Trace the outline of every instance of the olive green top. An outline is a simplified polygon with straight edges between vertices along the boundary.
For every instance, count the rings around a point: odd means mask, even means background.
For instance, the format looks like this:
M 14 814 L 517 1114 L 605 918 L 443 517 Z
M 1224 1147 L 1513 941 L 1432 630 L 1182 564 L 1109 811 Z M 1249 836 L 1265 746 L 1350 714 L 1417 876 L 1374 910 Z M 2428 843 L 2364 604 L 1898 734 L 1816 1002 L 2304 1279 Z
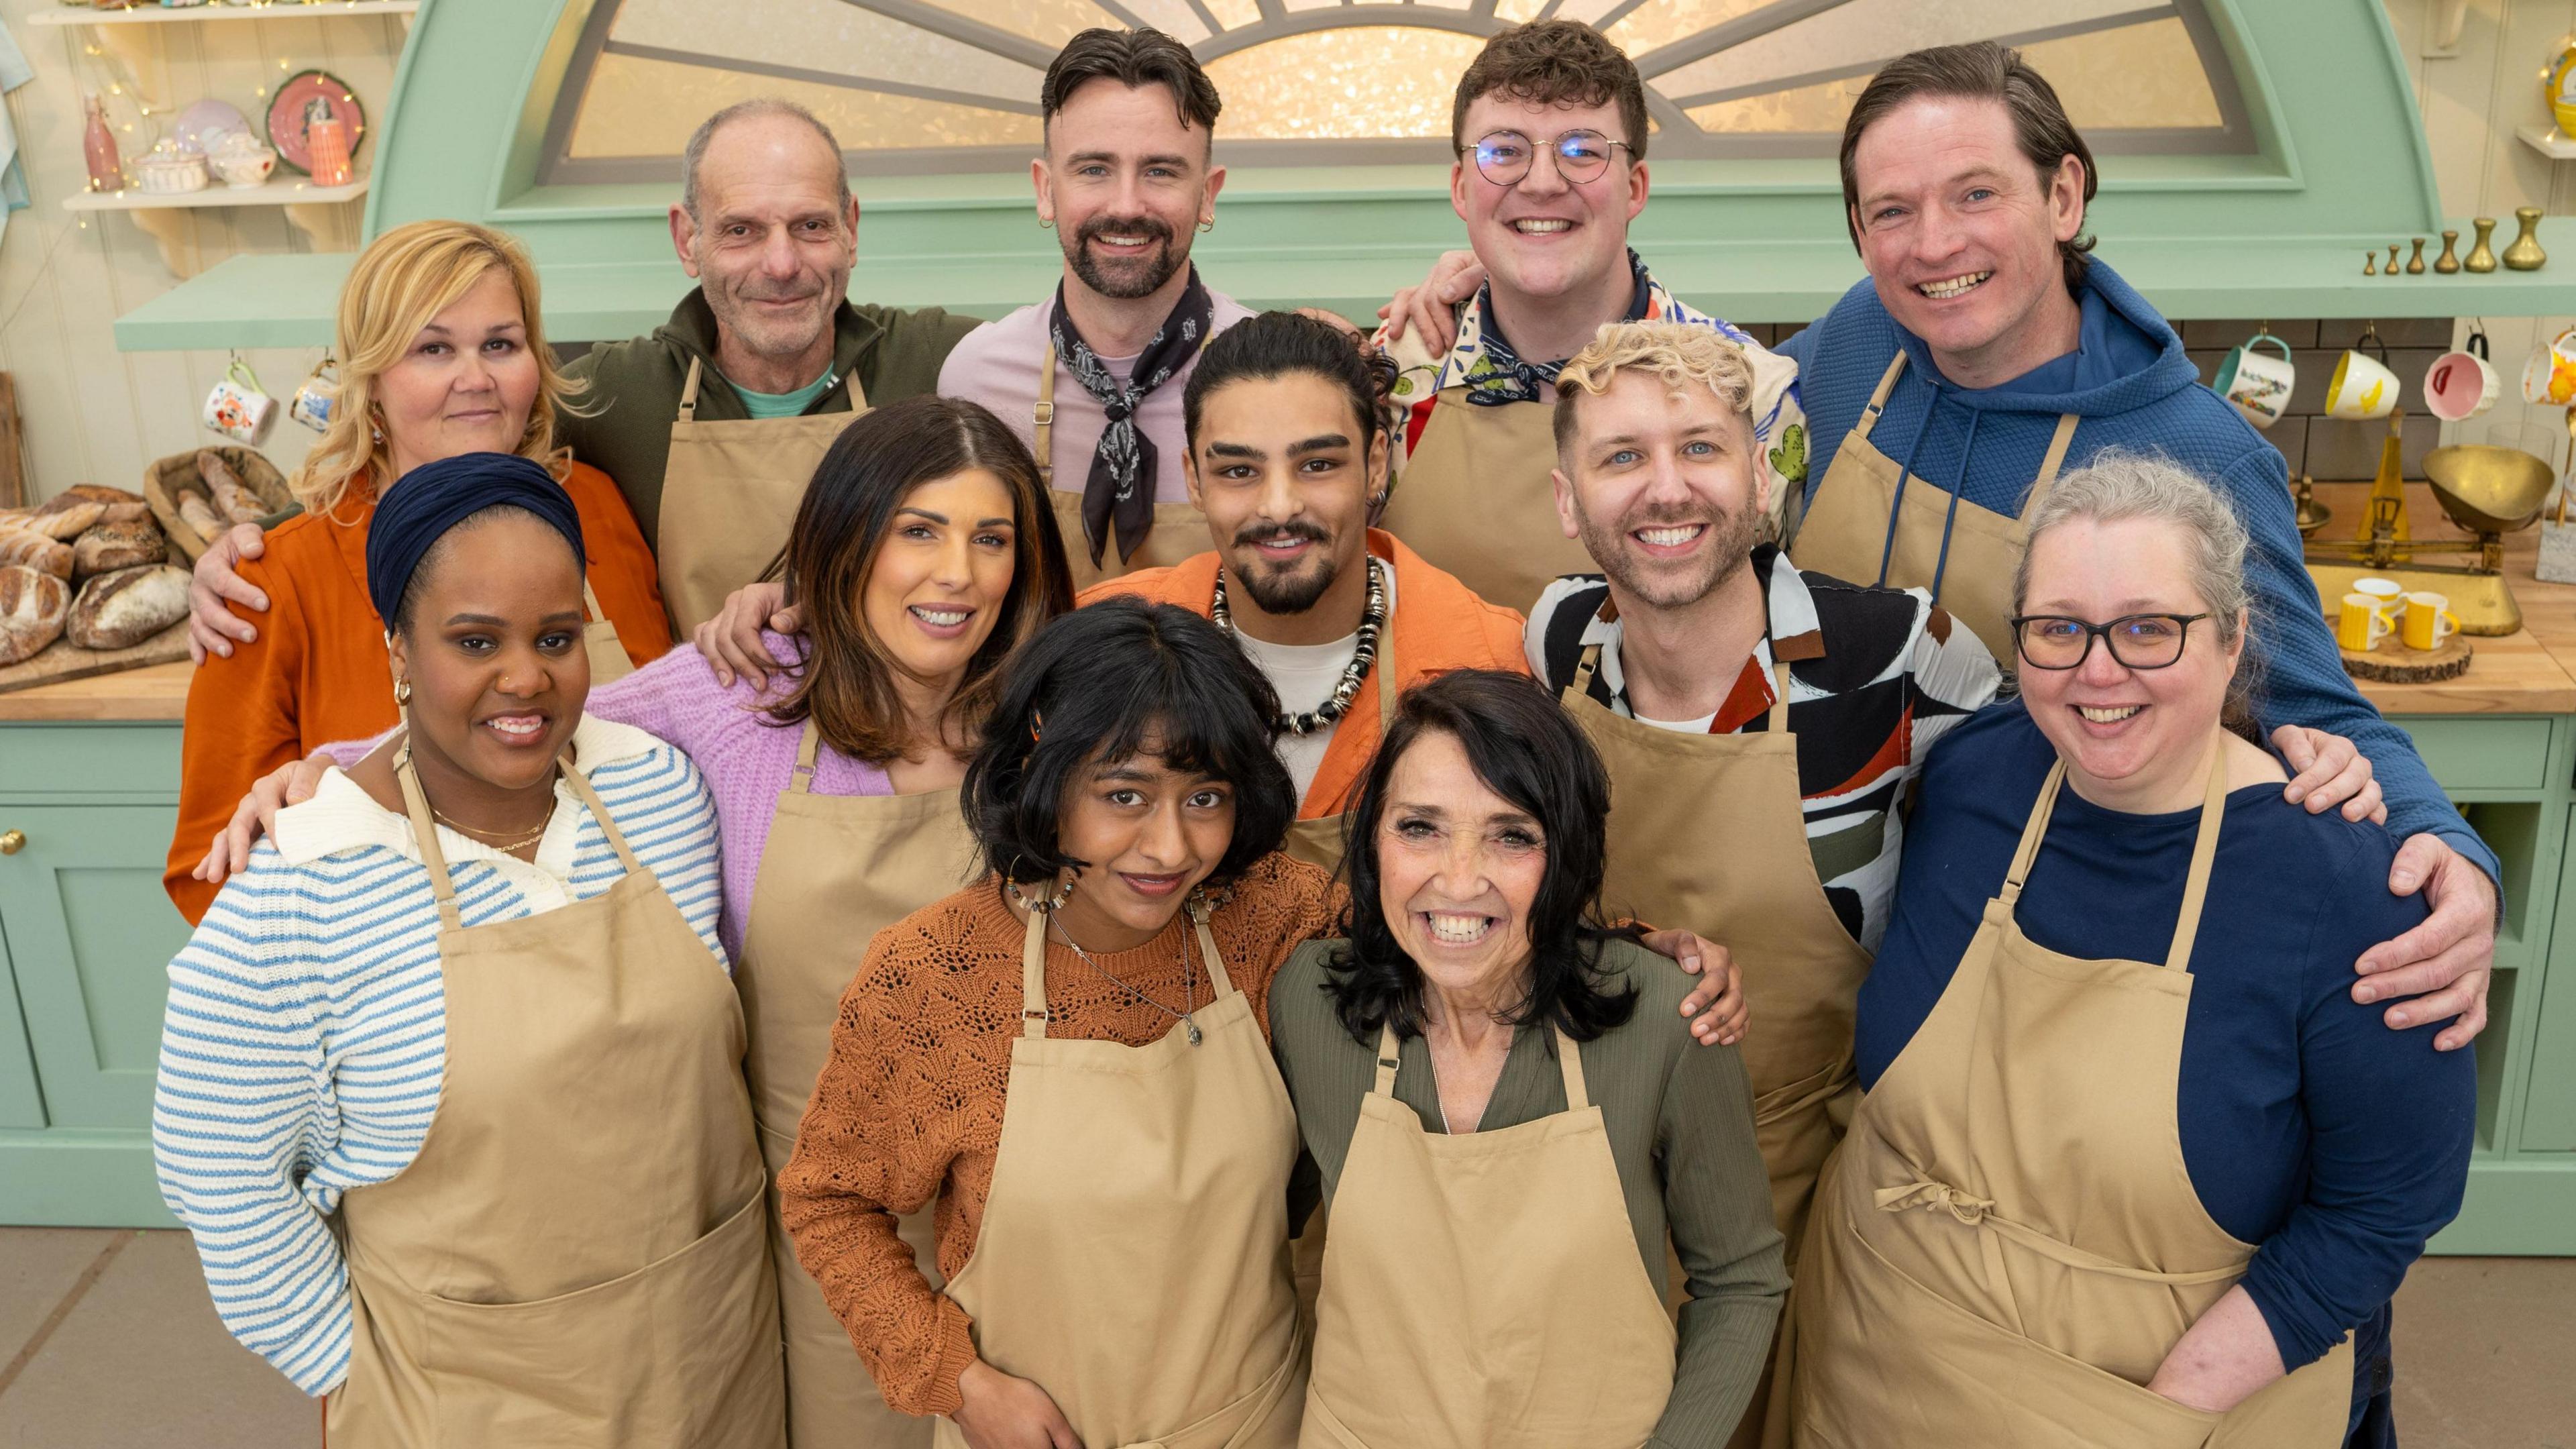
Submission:
M 1579 1047 L 1587 1093 L 1602 1112 L 1640 1258 L 1653 1284 L 1665 1283 L 1667 1233 L 1688 1277 L 1689 1300 L 1681 1311 L 1675 1387 L 1652 1444 L 1673 1449 L 1719 1449 L 1740 1419 L 1771 1351 L 1774 1327 L 1788 1284 L 1766 1176 L 1755 1142 L 1750 1088 L 1735 1048 L 1699 1046 L 1678 1009 L 1693 980 L 1670 961 L 1634 944 L 1616 942 L 1606 949 L 1602 965 L 1639 989 L 1630 1021 Z M 1313 941 L 1298 950 L 1275 981 L 1268 1000 L 1274 1047 L 1297 1113 L 1305 1154 L 1291 1219 L 1298 1222 L 1318 1189 L 1329 1206 L 1375 1069 L 1375 1030 L 1364 1043 L 1344 1028 L 1326 986 L 1330 962 L 1348 943 Z M 1547 1030 L 1519 1028 L 1479 1127 L 1499 1130 L 1567 1110 L 1566 1096 Z M 1431 1133 L 1445 1132 L 1427 1043 L 1414 1035 L 1401 1039 L 1395 1093 Z

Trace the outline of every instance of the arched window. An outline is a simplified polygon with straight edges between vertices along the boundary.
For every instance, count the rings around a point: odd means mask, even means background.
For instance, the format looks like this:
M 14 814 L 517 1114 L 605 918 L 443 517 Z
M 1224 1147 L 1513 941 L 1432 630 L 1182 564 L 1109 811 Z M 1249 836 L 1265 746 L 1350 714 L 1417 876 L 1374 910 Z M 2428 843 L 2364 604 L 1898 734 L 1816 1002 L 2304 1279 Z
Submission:
M 834 127 L 860 174 L 999 171 L 1023 167 L 1039 136 L 1037 96 L 1044 68 L 1064 40 L 1087 26 L 1154 25 L 1192 46 L 1225 98 L 1219 134 L 1228 162 L 1239 166 L 1445 161 L 1454 82 L 1488 35 L 1507 25 L 1554 14 L 1594 22 L 1635 57 L 1647 83 L 1654 159 L 1831 155 L 1852 98 L 1886 59 L 1922 46 L 1989 38 L 2020 46 L 2057 87 L 2091 144 L 2105 153 L 2250 151 L 2253 145 L 2229 66 L 2197 0 L 1629 0 L 816 0 L 600 0 L 587 22 L 548 132 L 542 179 L 551 183 L 667 179 L 692 127 L 720 106 L 755 95 L 784 95 L 808 105 Z

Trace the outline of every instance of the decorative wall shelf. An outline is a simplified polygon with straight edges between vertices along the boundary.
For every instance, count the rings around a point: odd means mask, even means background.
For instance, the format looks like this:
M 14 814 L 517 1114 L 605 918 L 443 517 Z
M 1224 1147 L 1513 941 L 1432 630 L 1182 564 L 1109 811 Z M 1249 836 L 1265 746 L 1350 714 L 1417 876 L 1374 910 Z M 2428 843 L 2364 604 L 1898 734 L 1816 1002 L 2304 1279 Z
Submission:
M 2576 160 L 2576 142 L 2557 130 L 2555 126 L 2530 125 L 2517 128 L 2516 134 L 2529 146 L 2554 160 Z
M 419 10 L 422 0 L 272 0 L 268 3 L 245 5 L 214 3 L 181 7 L 142 5 L 116 10 L 65 8 L 35 12 L 25 18 L 31 26 L 47 28 L 175 23 L 201 23 L 246 20 L 398 15 L 409 16 Z
M 347 185 L 326 188 L 299 177 L 273 177 L 258 187 L 236 188 L 217 184 L 184 193 L 150 193 L 134 188 L 113 192 L 80 192 L 64 199 L 64 209 L 75 212 L 124 212 L 155 241 L 164 262 L 175 275 L 184 279 L 194 275 L 190 226 L 179 213 L 192 210 L 268 206 L 281 207 L 288 221 L 323 251 L 336 252 L 356 247 L 359 216 L 340 205 L 363 197 L 369 189 L 370 177 L 361 175 Z

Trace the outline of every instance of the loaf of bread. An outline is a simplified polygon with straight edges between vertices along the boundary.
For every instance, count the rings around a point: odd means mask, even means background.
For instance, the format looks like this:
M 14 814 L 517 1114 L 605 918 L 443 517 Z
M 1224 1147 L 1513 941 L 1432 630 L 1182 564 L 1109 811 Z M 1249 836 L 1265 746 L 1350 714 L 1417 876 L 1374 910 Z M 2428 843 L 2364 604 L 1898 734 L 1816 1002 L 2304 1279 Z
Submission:
M 73 579 L 79 580 L 122 569 L 163 561 L 168 547 L 159 526 L 148 518 L 124 524 L 102 522 L 82 534 L 73 544 Z
M 87 581 L 73 601 L 64 633 L 79 647 L 95 650 L 116 650 L 140 644 L 187 616 L 190 574 L 168 565 L 147 565 L 104 574 Z
M 219 539 L 227 526 L 210 508 L 205 496 L 195 492 L 180 492 L 178 496 L 178 509 L 182 522 L 196 533 L 203 542 L 210 544 Z
M 23 525 L 58 540 L 69 541 L 99 521 L 105 510 L 105 504 L 66 493 L 36 507 L 25 519 Z
M 111 506 L 146 502 L 141 494 L 105 485 L 82 483 L 67 487 L 60 496 L 95 502 Z
M 210 449 L 201 449 L 196 456 L 196 469 L 207 487 L 216 511 L 230 523 L 257 522 L 272 510 L 250 489 L 222 456 Z
M 24 567 L 69 581 L 74 565 L 74 551 L 72 546 L 39 532 L 0 525 L 0 566 L 17 566 Z
M 70 590 L 61 578 L 24 567 L 0 566 L 0 666 L 19 663 L 42 651 L 64 632 L 73 599 Z

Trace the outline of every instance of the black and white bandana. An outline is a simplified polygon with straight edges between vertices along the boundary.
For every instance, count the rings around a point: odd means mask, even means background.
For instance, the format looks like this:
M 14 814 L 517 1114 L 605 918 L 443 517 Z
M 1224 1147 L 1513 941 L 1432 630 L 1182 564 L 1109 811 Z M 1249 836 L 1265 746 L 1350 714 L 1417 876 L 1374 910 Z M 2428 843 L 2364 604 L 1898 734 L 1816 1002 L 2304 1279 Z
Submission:
M 1077 332 L 1067 312 L 1061 281 L 1050 320 L 1055 351 L 1087 393 L 1103 407 L 1107 420 L 1084 484 L 1081 514 L 1091 559 L 1096 567 L 1101 562 L 1113 522 L 1122 563 L 1141 547 L 1152 527 L 1158 455 L 1154 441 L 1136 425 L 1135 414 L 1148 394 L 1172 379 L 1200 349 L 1213 323 L 1213 300 L 1192 265 L 1186 290 L 1138 357 L 1127 384 L 1121 385 Z

